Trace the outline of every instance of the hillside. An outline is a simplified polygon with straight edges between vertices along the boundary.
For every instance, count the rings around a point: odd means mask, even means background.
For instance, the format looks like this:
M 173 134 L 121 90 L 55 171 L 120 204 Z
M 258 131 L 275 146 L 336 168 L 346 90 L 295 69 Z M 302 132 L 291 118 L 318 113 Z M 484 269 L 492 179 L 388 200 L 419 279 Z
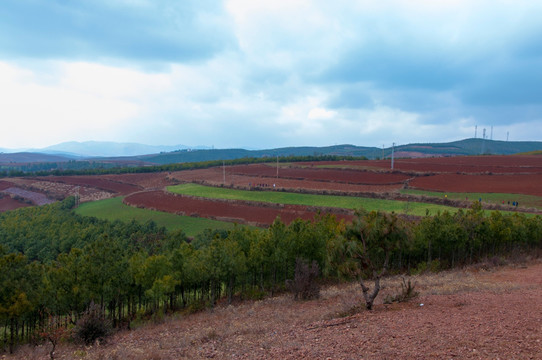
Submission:
M 74 344 L 64 343 L 57 348 L 56 358 L 95 359 L 229 359 L 433 359 L 441 358 L 480 359 L 504 358 L 509 359 L 539 359 L 542 337 L 538 314 L 542 311 L 542 283 L 539 275 L 542 268 L 541 262 L 534 262 L 526 266 L 509 266 L 491 269 L 484 265 L 468 269 L 411 277 L 421 295 L 407 303 L 381 304 L 385 294 L 396 294 L 400 289 L 400 278 L 385 279 L 385 288 L 374 311 L 355 310 L 362 301 L 360 286 L 354 283 L 331 286 L 322 290 L 320 300 L 295 301 L 287 294 L 259 301 L 248 301 L 230 306 L 220 306 L 194 314 L 157 319 L 158 323 L 118 332 L 105 343 L 83 348 Z M 13 356 L 5 355 L 6 359 L 49 359 L 50 343 L 36 347 L 29 346 L 19 349 Z
M 175 151 L 165 151 L 133 156 L 124 156 L 128 153 L 140 153 L 145 150 L 151 151 L 168 147 L 155 147 L 133 144 L 99 143 L 90 142 L 86 143 L 68 143 L 63 147 L 59 145 L 34 152 L 8 153 L 0 153 L 0 165 L 13 167 L 17 164 L 40 163 L 65 163 L 79 156 L 78 165 L 70 163 L 71 168 L 78 169 L 102 167 L 108 168 L 115 167 L 154 165 L 221 160 L 230 160 L 244 158 L 262 158 L 292 156 L 320 156 L 327 155 L 365 157 L 369 159 L 387 158 L 391 157 L 392 148 L 366 147 L 346 144 L 323 147 L 292 147 L 258 150 L 234 149 L 186 149 L 179 145 Z M 432 157 L 491 154 L 496 155 L 507 155 L 519 153 L 533 152 L 542 150 L 542 141 L 527 141 L 512 142 L 477 139 L 465 139 L 447 143 L 419 143 L 395 146 L 394 150 L 396 158 L 419 157 Z M 117 153 L 115 156 L 101 157 L 84 157 L 86 150 L 101 145 L 105 154 Z M 57 151 L 64 150 L 64 154 L 50 154 L 53 149 Z M 61 169 L 66 166 L 56 166 Z
M 24 152 L 20 152 L 18 153 L 0 153 L 0 164 L 11 164 L 34 163 L 50 163 L 67 162 L 73 159 L 69 157 L 60 155 L 55 155 L 42 153 Z
M 251 157 L 257 158 L 281 156 L 307 156 L 330 155 L 366 157 L 372 159 L 391 156 L 392 148 L 363 147 L 352 145 L 336 145 L 325 147 L 292 147 L 263 150 L 223 149 L 187 151 L 181 151 L 138 157 L 138 159 L 157 164 L 165 164 L 181 162 L 191 162 L 215 160 L 224 160 Z M 476 139 L 467 139 L 459 141 L 444 143 L 411 144 L 395 146 L 396 157 L 430 157 L 491 154 L 496 155 L 507 155 L 524 152 L 542 150 L 542 142 L 511 142 Z

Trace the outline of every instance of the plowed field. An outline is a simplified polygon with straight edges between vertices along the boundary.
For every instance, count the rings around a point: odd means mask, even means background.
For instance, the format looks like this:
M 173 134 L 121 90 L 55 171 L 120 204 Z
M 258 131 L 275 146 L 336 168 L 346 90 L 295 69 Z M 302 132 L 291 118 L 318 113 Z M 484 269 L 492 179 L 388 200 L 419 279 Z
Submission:
M 46 178 L 50 181 L 63 183 L 73 185 L 86 186 L 104 190 L 116 193 L 123 195 L 129 194 L 137 191 L 142 190 L 142 187 L 132 184 L 123 182 L 115 181 L 110 180 L 101 176 L 63 176 L 61 177 L 52 177 Z
M 425 172 L 434 173 L 461 173 L 478 174 L 482 173 L 503 174 L 507 174 L 542 173 L 542 156 L 466 156 L 464 157 L 450 157 L 434 158 L 412 159 L 395 159 L 394 164 L 394 169 L 401 171 Z M 390 160 L 384 160 L 380 161 L 372 161 L 356 162 L 358 166 L 368 165 L 384 169 L 390 169 Z
M 411 177 L 410 176 L 398 173 L 377 172 L 343 169 L 321 169 L 294 167 L 289 167 L 285 168 L 279 168 L 278 174 L 278 178 L 322 181 L 344 183 L 370 185 L 383 185 L 402 184 Z M 254 164 L 255 165 L 234 166 L 229 169 L 232 174 L 236 175 L 268 177 L 277 177 L 277 168 L 268 165 Z
M 502 193 L 522 194 L 529 195 L 542 196 L 542 174 L 506 175 L 474 175 L 452 174 L 440 174 L 436 175 L 416 178 L 410 182 L 410 187 L 427 190 L 457 192 Z
M 394 192 L 404 187 L 403 183 L 392 184 L 377 184 L 369 185 L 326 181 L 306 180 L 290 179 L 281 177 L 277 178 L 254 175 L 249 175 L 233 174 L 228 167 L 224 176 L 222 168 L 211 168 L 206 169 L 175 172 L 170 176 L 178 181 L 185 182 L 195 182 L 215 186 L 223 185 L 225 177 L 225 185 L 249 189 L 257 187 L 264 188 L 273 188 L 290 191 L 307 190 L 313 192 L 346 193 L 379 193 Z
M 241 165 L 175 172 L 90 176 L 53 176 L 34 178 L 20 178 L 0 181 L 0 190 L 15 186 L 44 194 L 54 199 L 79 193 L 82 201 L 91 201 L 121 195 L 128 195 L 147 190 L 162 190 L 167 186 L 177 183 L 192 182 L 214 186 L 227 186 L 244 189 L 272 189 L 295 192 L 306 192 L 318 194 L 355 195 L 374 193 L 386 196 L 407 187 L 420 190 L 465 193 L 503 193 L 542 196 L 542 156 L 473 156 L 469 157 L 453 157 L 406 159 L 396 159 L 393 172 L 389 169 L 391 161 L 346 161 L 293 163 L 286 166 L 282 163 L 277 171 L 275 164 L 261 164 Z M 171 211 L 223 219 L 266 224 L 277 215 L 276 209 L 274 215 L 258 215 L 261 207 L 253 204 L 244 216 L 239 210 L 233 210 L 235 203 L 204 205 L 200 202 L 192 211 L 177 204 L 178 199 L 173 200 L 162 192 L 147 192 L 144 201 L 138 205 Z M 281 209 L 283 220 L 288 220 L 292 215 L 311 219 L 314 214 L 305 209 Z M 150 193 L 159 197 L 151 202 Z M 270 213 L 270 207 L 266 206 L 264 210 Z M 209 208 L 214 208 L 211 214 Z
M 313 219 L 317 212 L 316 210 L 305 206 L 297 205 L 280 205 L 256 203 L 252 203 L 240 201 L 233 201 L 213 200 L 176 195 L 162 191 L 150 191 L 146 192 L 141 192 L 130 195 L 125 198 L 124 202 L 129 205 L 190 216 L 195 216 L 255 225 L 270 225 L 278 215 L 284 223 L 289 223 L 298 218 L 309 220 Z M 338 219 L 352 220 L 352 215 L 337 214 Z
M 2 212 L 17 209 L 22 207 L 26 207 L 31 205 L 20 201 L 18 201 L 10 197 L 10 196 L 5 195 L 1 197 L 0 198 L 0 212 Z

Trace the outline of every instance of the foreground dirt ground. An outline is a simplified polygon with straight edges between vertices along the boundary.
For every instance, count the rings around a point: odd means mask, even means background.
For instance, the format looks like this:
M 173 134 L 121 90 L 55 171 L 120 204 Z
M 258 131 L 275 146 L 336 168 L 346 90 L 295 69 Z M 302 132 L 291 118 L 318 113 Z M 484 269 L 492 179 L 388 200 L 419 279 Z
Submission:
M 527 265 L 511 265 L 487 270 L 483 265 L 464 270 L 411 277 L 421 295 L 407 303 L 386 305 L 381 303 L 386 294 L 397 294 L 400 290 L 401 278 L 386 279 L 384 289 L 377 299 L 379 303 L 373 311 L 351 311 L 361 303 L 361 292 L 358 284 L 345 284 L 323 288 L 319 300 L 296 302 L 288 294 L 260 301 L 224 306 L 192 315 L 168 318 L 159 324 L 143 326 L 134 330 L 120 332 L 111 337 L 107 343 L 84 347 L 64 343 L 56 353 L 58 359 L 282 359 L 542 359 L 542 261 L 530 261 Z M 49 345 L 21 348 L 13 358 L 24 359 L 48 359 Z

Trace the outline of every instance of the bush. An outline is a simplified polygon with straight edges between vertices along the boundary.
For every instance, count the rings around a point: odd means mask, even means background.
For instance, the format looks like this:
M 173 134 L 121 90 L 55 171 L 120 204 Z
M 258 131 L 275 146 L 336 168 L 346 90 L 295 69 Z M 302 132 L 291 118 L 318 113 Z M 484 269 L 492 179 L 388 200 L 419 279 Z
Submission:
M 394 296 L 388 295 L 384 300 L 384 304 L 390 304 L 394 302 L 405 302 L 418 296 L 420 292 L 414 291 L 414 286 L 409 278 L 408 283 L 405 280 L 405 278 L 402 278 L 401 291 L 400 293 Z
M 112 327 L 109 321 L 105 319 L 104 313 L 100 307 L 92 302 L 82 316 L 77 322 L 74 332 L 74 337 L 76 341 L 82 342 L 88 345 L 93 343 L 97 340 L 102 341 L 110 335 Z
M 286 284 L 287 288 L 294 294 L 294 299 L 299 300 L 297 299 L 305 300 L 318 298 L 320 294 L 320 287 L 317 281 L 319 273 L 319 267 L 316 261 L 313 261 L 310 267 L 304 260 L 298 258 L 296 261 L 294 280 L 288 280 Z

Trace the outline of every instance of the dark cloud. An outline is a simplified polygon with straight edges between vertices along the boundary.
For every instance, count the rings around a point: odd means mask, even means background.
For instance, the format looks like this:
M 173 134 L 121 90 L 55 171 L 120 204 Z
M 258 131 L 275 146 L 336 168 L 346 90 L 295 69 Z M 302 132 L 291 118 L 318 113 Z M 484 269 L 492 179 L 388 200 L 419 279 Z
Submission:
M 478 76 L 475 81 L 467 84 L 461 91 L 462 100 L 468 105 L 487 106 L 492 106 L 498 108 L 505 106 L 510 106 L 533 105 L 542 103 L 542 67 L 541 61 L 536 59 L 526 60 L 517 59 L 512 62 L 508 62 Z
M 105 1 L 51 0 L 47 1 L 25 0 L 4 0 L 0 5 L 0 53 L 4 57 L 27 57 L 65 59 L 124 58 L 133 61 L 158 61 L 179 62 L 195 60 L 209 57 L 226 46 L 233 46 L 234 42 L 227 31 L 216 22 L 200 20 L 200 14 L 212 14 L 221 9 L 220 1 L 182 1 L 178 2 L 152 1 L 147 5 L 138 6 Z
M 337 90 L 333 92 L 328 101 L 327 106 L 333 109 L 350 109 L 369 108 L 374 105 L 374 101 L 366 84 L 352 84 L 346 83 L 339 86 Z
M 403 44 L 381 43 L 367 44 L 355 47 L 341 56 L 340 60 L 321 74 L 320 80 L 326 82 L 340 82 L 345 83 L 368 82 L 379 88 L 402 88 L 435 90 L 439 91 L 450 89 L 463 81 L 470 76 L 470 72 L 460 66 L 449 59 L 445 52 L 439 49 L 426 48 L 422 49 L 416 48 L 416 44 L 409 44 L 406 38 Z

